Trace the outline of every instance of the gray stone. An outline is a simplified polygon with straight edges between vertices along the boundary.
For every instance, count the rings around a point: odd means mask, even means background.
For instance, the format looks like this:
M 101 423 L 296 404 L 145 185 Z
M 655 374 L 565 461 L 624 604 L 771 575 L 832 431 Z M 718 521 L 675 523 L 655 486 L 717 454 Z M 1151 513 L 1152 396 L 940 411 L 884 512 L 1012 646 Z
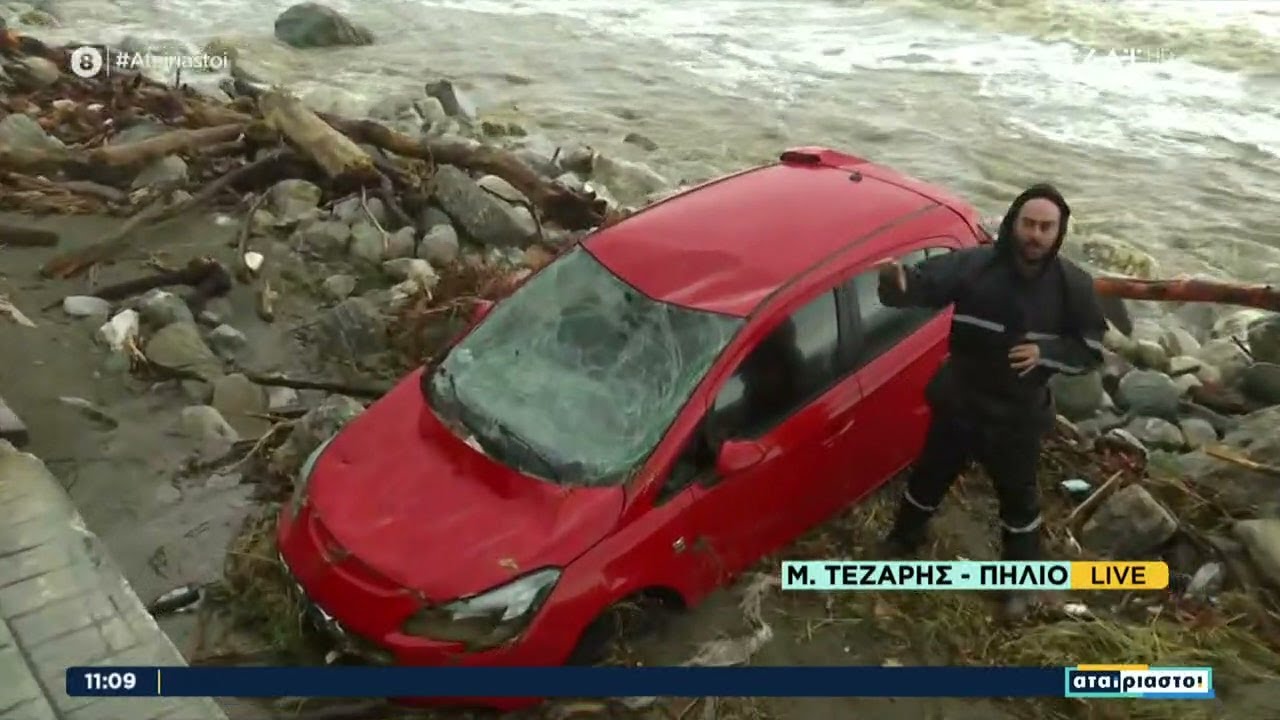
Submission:
M 240 437 L 251 438 L 259 437 L 270 428 L 271 422 L 259 416 L 266 415 L 268 408 L 268 400 L 265 390 L 260 386 L 255 384 L 242 374 L 237 373 L 221 377 L 213 383 L 213 397 L 212 404 L 234 429 Z
M 279 182 L 269 190 L 269 209 L 278 222 L 288 224 L 316 217 L 322 194 L 321 188 L 305 180 L 289 179 Z
M 1249 329 L 1247 337 L 1250 350 L 1256 361 L 1280 364 L 1280 316 L 1272 316 L 1252 325 Z
M 1155 499 L 1141 485 L 1129 485 L 1118 490 L 1104 502 L 1086 522 L 1082 532 L 1082 541 L 1084 545 L 1108 558 L 1125 560 L 1144 557 L 1168 541 L 1178 530 L 1178 522 L 1172 513 Z
M 1132 420 L 1126 428 L 1131 434 L 1149 448 L 1165 450 L 1180 450 L 1184 444 L 1183 434 L 1177 425 L 1158 417 L 1139 417 Z
M 1189 355 L 1179 355 L 1170 358 L 1168 366 L 1168 374 L 1173 377 L 1176 377 L 1187 374 L 1194 374 L 1204 367 L 1204 363 L 1199 359 Z
M 598 155 L 594 149 L 586 145 L 579 144 L 563 148 L 558 157 L 559 165 L 564 171 L 584 176 L 591 176 Z
M 275 37 L 286 44 L 299 48 L 342 46 L 363 46 L 375 43 L 374 34 L 367 28 L 351 21 L 333 8 L 314 2 L 306 2 L 291 6 L 278 16 L 274 24 Z
M 415 228 L 411 226 L 406 226 L 389 234 L 387 238 L 384 257 L 390 260 L 399 259 L 408 259 L 413 258 L 416 249 L 417 237 Z
M 1222 372 L 1215 366 L 1204 362 L 1195 374 L 1197 379 L 1204 384 L 1213 384 L 1215 385 L 1223 383 Z
M 324 441 L 334 435 L 344 426 L 364 411 L 364 406 L 352 398 L 341 395 L 331 395 L 324 399 L 319 405 L 302 416 L 295 424 L 287 441 L 277 449 L 272 458 L 273 465 L 280 471 L 292 477 L 296 477 L 296 472 L 309 454 Z
M 520 204 L 525 204 L 529 202 L 528 198 L 506 180 L 494 175 L 485 175 L 476 182 L 483 189 L 509 203 Z
M 1183 400 L 1180 404 L 1180 411 L 1188 417 L 1202 419 L 1211 425 L 1219 436 L 1225 435 L 1239 427 L 1239 421 L 1235 418 L 1221 414 L 1211 409 L 1190 401 Z
M 351 228 L 347 223 L 333 220 L 318 220 L 302 224 L 295 232 L 293 238 L 295 246 L 299 250 L 317 258 L 326 259 L 338 258 L 346 254 L 351 238 Z
M 1259 362 L 1250 366 L 1243 371 L 1241 379 L 1241 386 L 1243 391 L 1252 398 L 1260 402 L 1273 405 L 1280 404 L 1280 364 L 1265 362 Z
M 138 301 L 138 311 L 141 318 L 149 327 L 160 329 L 174 323 L 194 323 L 194 318 L 185 300 L 172 293 L 159 289 L 152 289 Z
M 1094 371 L 1079 375 L 1056 374 L 1049 382 L 1052 390 L 1057 411 L 1068 419 L 1074 421 L 1084 420 L 1093 416 L 1101 409 L 1105 395 L 1101 373 Z
M 1212 365 L 1220 371 L 1221 381 L 1227 384 L 1234 384 L 1240 377 L 1245 368 L 1251 363 L 1250 357 L 1232 339 L 1215 339 L 1206 342 L 1196 356 L 1208 365 Z
M 629 204 L 641 202 L 648 195 L 670 188 L 670 181 L 646 165 L 629 161 L 597 155 L 592 168 L 591 179 L 604 184 L 620 202 Z
M 215 326 L 226 322 L 234 315 L 234 310 L 229 301 L 226 297 L 218 297 L 207 300 L 200 314 L 202 321 Z
M 350 225 L 359 222 L 370 223 L 370 216 L 378 225 L 385 226 L 388 221 L 388 211 L 382 201 L 375 197 L 369 197 L 351 196 L 340 201 L 334 205 L 331 212 L 334 219 Z
M 583 178 L 573 172 L 565 172 L 555 177 L 555 182 L 569 189 L 580 192 L 586 189 L 586 184 Z
M 425 89 L 427 95 L 439 101 L 446 115 L 452 118 L 457 118 L 467 121 L 473 121 L 477 114 L 474 104 L 450 80 L 444 79 L 426 84 Z
M 20 87 L 31 90 L 36 90 L 48 87 L 56 83 L 60 79 L 61 73 L 57 65 L 47 59 L 39 57 L 27 57 L 19 60 L 8 69 L 9 74 L 17 81 Z
M 384 351 L 387 346 L 387 329 L 385 321 L 375 306 L 367 300 L 359 297 L 346 299 L 326 312 L 321 319 L 319 326 L 327 342 L 327 350 L 334 355 L 343 355 L 352 360 L 358 360 Z
M 229 452 L 233 444 L 240 439 L 238 433 L 214 407 L 207 405 L 184 407 L 180 417 L 181 430 L 184 435 L 197 442 L 201 456 L 208 459 L 220 457 Z
M 388 276 L 397 281 L 413 281 L 425 289 L 432 290 L 440 278 L 434 268 L 426 260 L 415 258 L 401 258 L 387 261 L 383 265 L 383 270 Z
M 452 229 L 452 221 L 447 213 L 433 205 L 428 205 L 419 214 L 417 225 L 424 233 L 428 233 L 438 226 L 448 226 Z
M 293 408 L 299 404 L 300 400 L 300 396 L 297 390 L 287 387 L 274 386 L 266 388 L 268 400 L 268 410 L 273 413 Z
M 331 299 L 340 301 L 345 299 L 353 293 L 357 285 L 357 280 L 354 276 L 346 274 L 338 274 L 329 277 L 324 280 L 322 284 L 322 288 L 325 294 Z
M 1178 457 L 1175 471 L 1198 494 L 1222 508 L 1226 515 L 1241 517 L 1280 517 L 1280 493 L 1276 493 L 1276 477 L 1271 473 L 1255 470 L 1222 460 L 1201 449 Z M 1222 437 L 1221 444 L 1234 450 L 1261 464 L 1280 467 L 1280 434 L 1275 431 L 1280 422 L 1280 407 L 1272 407 L 1233 419 L 1236 425 Z
M 132 183 L 132 189 L 151 188 L 161 189 L 173 187 L 185 183 L 188 178 L 188 168 L 186 162 L 179 157 L 175 155 L 160 158 L 143 169 L 134 179 Z
M 1236 522 L 1232 529 L 1234 535 L 1246 548 L 1250 557 L 1265 579 L 1274 587 L 1280 588 L 1280 519 L 1252 519 Z
M 1265 320 L 1274 314 L 1260 309 L 1249 308 L 1234 311 L 1227 314 L 1218 319 L 1213 328 L 1213 337 L 1220 339 L 1233 339 L 1245 340 L 1252 326 L 1256 323 Z
M 6 146 L 19 150 L 56 151 L 65 147 L 61 141 L 47 133 L 32 117 L 19 113 L 12 113 L 0 120 L 0 146 Z
M 1214 444 L 1219 440 L 1217 431 L 1209 421 L 1198 417 L 1188 417 L 1180 419 L 1179 424 L 1186 446 L 1192 449 L 1196 449 Z
M 248 341 L 245 335 L 235 327 L 222 323 L 210 332 L 208 338 L 208 343 L 215 353 L 224 358 L 229 359 L 233 358 L 247 346 Z
M 442 102 L 437 98 L 428 96 L 415 101 L 414 105 L 425 126 L 429 127 L 448 119 L 448 115 Z
M 369 221 L 365 220 L 356 222 L 352 227 L 352 239 L 348 249 L 352 258 L 369 265 L 380 265 L 386 256 L 388 242 L 388 238 Z
M 546 177 L 555 177 L 560 174 L 560 169 L 552 160 L 548 155 L 530 148 L 523 148 L 515 151 L 516 156 L 541 176 Z
M 1136 344 L 1134 359 L 1137 365 L 1143 368 L 1157 370 L 1162 372 L 1168 369 L 1169 357 L 1164 348 L 1158 342 L 1146 340 L 1139 340 Z
M 436 266 L 444 267 L 454 264 L 458 259 L 460 252 L 460 242 L 456 231 L 446 218 L 446 222 L 432 226 L 419 242 L 416 255 Z
M 1167 329 L 1161 338 L 1160 344 L 1169 356 L 1182 356 L 1193 355 L 1200 349 L 1200 343 L 1186 330 L 1176 326 Z
M 1197 376 L 1190 374 L 1184 374 L 1173 378 L 1174 382 L 1182 396 L 1188 395 L 1192 389 L 1203 385 L 1202 381 Z
M 449 165 L 443 165 L 437 168 L 435 179 L 435 197 L 438 203 L 460 228 L 472 238 L 486 245 L 502 247 L 522 247 L 530 241 L 532 236 L 510 205 L 480 188 L 464 171 Z
M 1135 415 L 1171 419 L 1176 417 L 1181 393 L 1172 379 L 1161 373 L 1150 370 L 1134 370 L 1120 379 L 1118 390 L 1118 399 L 1122 407 Z
M 657 143 L 648 137 L 640 133 L 634 132 L 629 132 L 624 136 L 623 141 L 641 148 L 649 152 L 656 151 L 659 147 Z
M 213 380 L 224 375 L 223 363 L 205 343 L 197 326 L 190 322 L 176 322 L 163 327 L 152 336 L 146 344 L 144 353 L 151 362 L 165 368 L 193 373 L 198 379 Z
M 110 314 L 111 306 L 109 301 L 94 296 L 67 296 L 63 302 L 63 309 L 66 314 L 72 317 L 83 318 L 91 317 L 104 318 Z

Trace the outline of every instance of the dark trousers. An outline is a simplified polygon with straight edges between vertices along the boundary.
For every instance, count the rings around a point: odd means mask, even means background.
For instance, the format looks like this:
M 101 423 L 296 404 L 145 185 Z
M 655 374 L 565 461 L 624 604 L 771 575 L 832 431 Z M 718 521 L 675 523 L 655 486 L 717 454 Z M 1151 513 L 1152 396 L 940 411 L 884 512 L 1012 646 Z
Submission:
M 927 436 L 924 449 L 910 475 L 890 539 L 914 551 L 923 542 L 929 520 L 937 510 L 959 474 L 973 461 L 980 463 L 992 479 L 997 496 L 1002 527 L 1003 559 L 1008 560 L 1039 560 L 1041 556 L 1041 513 L 1036 474 L 1042 434 L 1024 429 L 974 424 L 949 415 L 935 412 Z

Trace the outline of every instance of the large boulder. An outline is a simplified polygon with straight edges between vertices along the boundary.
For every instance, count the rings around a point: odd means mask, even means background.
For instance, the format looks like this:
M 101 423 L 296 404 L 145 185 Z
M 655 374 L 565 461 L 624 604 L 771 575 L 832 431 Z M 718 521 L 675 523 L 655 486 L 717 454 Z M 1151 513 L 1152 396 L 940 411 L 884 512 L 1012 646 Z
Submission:
M 278 16 L 274 24 L 274 34 L 280 41 L 297 48 L 340 46 L 360 46 L 374 44 L 375 38 L 370 30 L 349 20 L 337 11 L 320 3 L 306 2 L 291 6 Z
M 1175 461 L 1177 474 L 1192 486 L 1199 494 L 1223 507 L 1230 514 L 1237 517 L 1263 517 L 1280 518 L 1280 496 L 1274 475 L 1264 470 L 1258 470 L 1211 455 L 1201 449 L 1178 457 Z M 1223 437 L 1222 443 L 1257 463 L 1268 466 L 1280 466 L 1280 432 L 1275 431 L 1280 419 L 1280 407 L 1271 407 L 1239 418 L 1238 425 Z

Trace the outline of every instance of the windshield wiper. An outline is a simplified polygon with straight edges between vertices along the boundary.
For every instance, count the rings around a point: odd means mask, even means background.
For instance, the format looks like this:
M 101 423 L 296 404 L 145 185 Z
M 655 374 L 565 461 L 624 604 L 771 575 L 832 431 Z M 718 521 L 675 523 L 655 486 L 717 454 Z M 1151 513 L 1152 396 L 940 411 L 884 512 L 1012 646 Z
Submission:
M 558 467 L 542 452 L 526 439 L 512 431 L 502 423 L 496 420 L 488 419 L 488 423 L 502 438 L 519 446 L 540 463 L 547 472 L 547 478 L 553 480 L 560 480 L 560 473 Z

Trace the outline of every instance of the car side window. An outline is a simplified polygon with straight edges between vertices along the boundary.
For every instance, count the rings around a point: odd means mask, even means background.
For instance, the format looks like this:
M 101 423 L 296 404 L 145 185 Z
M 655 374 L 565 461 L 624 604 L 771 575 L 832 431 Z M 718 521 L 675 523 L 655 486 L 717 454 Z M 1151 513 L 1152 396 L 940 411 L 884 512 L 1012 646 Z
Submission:
M 831 385 L 841 376 L 839 319 L 835 291 L 824 293 L 802 307 L 776 327 L 745 359 L 718 394 L 712 410 L 713 425 L 719 437 L 757 437 L 766 433 Z
M 866 364 L 883 354 L 922 326 L 940 311 L 929 308 L 895 308 L 882 305 L 878 293 L 878 273 L 874 269 L 855 276 L 851 281 L 851 294 L 857 298 L 862 334 L 857 354 L 859 366 Z M 902 264 L 910 266 L 952 250 L 944 246 L 914 251 L 898 259 Z

